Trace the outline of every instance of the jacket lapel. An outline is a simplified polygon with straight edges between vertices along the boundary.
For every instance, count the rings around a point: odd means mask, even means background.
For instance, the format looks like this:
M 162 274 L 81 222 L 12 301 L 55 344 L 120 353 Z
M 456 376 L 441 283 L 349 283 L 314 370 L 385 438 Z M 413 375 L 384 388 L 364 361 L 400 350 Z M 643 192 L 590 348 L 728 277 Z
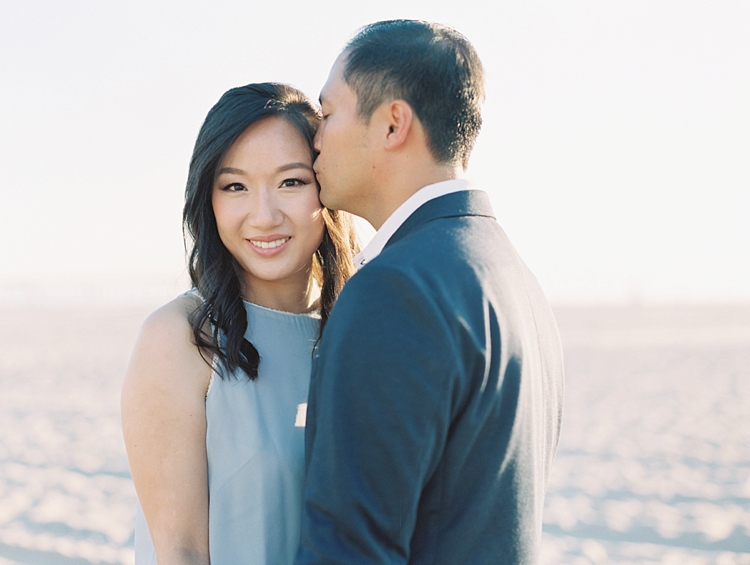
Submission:
M 466 190 L 448 194 L 431 200 L 423 204 L 410 216 L 404 222 L 387 242 L 385 248 L 403 238 L 423 224 L 436 219 L 466 216 L 481 216 L 495 219 L 488 193 L 482 190 Z

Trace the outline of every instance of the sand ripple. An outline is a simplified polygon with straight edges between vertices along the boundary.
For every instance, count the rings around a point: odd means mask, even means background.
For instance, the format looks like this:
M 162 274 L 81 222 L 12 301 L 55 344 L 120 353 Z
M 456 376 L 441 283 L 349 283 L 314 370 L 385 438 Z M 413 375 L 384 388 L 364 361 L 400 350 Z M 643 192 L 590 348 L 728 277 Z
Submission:
M 0 565 L 10 563 L 47 564 L 133 564 L 132 525 L 135 495 L 126 462 L 119 423 L 119 385 L 137 329 L 146 312 L 140 309 L 115 311 L 31 310 L 3 312 L 0 325 L 0 434 L 0 541 Z
M 717 308 L 669 308 L 562 310 L 557 311 L 565 345 L 567 384 L 565 417 L 560 449 L 554 465 L 545 508 L 544 563 L 599 563 L 750 564 L 750 308 L 725 307 Z
M 567 309 L 557 311 L 565 344 L 567 379 L 565 420 L 559 453 L 554 465 L 546 503 L 542 564 L 750 565 L 750 307 L 693 308 Z M 147 313 L 145 309 L 79 310 L 24 309 L 0 311 L 0 565 L 28 564 L 43 565 L 132 564 L 134 497 L 120 432 L 118 399 L 120 382 L 138 326 Z

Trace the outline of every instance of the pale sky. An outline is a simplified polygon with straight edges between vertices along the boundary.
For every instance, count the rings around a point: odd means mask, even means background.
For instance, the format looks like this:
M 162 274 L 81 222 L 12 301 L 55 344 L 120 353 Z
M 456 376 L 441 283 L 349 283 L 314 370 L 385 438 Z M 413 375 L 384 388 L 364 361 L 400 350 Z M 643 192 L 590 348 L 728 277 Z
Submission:
M 188 162 L 195 137 L 207 111 L 228 88 L 256 81 L 290 82 L 316 98 L 340 49 L 361 25 L 377 20 L 407 17 L 442 22 L 458 29 L 474 43 L 485 65 L 488 92 L 483 129 L 471 162 L 469 179 L 490 193 L 497 216 L 554 304 L 750 300 L 750 33 L 750 1 L 703 1 L 448 1 L 304 2 L 198 1 L 2 0 L 0 16 L 0 298 L 23 290 L 72 286 L 120 289 L 151 284 L 167 299 L 185 282 L 180 217 Z

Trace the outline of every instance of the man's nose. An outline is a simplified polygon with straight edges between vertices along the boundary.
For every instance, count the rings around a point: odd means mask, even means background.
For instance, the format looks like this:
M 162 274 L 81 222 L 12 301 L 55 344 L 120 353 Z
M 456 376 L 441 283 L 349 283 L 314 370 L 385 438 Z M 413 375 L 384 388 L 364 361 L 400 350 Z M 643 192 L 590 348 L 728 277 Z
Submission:
M 313 143 L 314 149 L 318 152 L 320 152 L 321 148 L 321 142 L 320 142 L 322 127 L 323 129 L 323 124 L 321 124 L 318 129 L 314 137 Z

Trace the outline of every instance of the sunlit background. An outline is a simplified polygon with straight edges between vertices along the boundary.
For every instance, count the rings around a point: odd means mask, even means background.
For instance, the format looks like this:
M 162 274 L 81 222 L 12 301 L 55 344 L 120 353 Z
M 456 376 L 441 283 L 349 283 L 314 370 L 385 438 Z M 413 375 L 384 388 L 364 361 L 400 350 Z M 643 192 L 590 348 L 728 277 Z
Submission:
M 0 295 L 5 302 L 42 296 L 104 296 L 122 301 L 145 292 L 166 300 L 185 285 L 180 221 L 181 203 L 191 147 L 206 112 L 227 88 L 256 81 L 286 81 L 316 97 L 339 50 L 361 25 L 375 20 L 402 17 L 440 21 L 459 29 L 476 45 L 486 67 L 488 91 L 484 127 L 472 159 L 469 178 L 490 192 L 498 217 L 554 303 L 635 303 L 750 300 L 750 223 L 747 218 L 750 173 L 750 4 L 744 1 L 420 1 L 345 2 L 332 0 L 296 2 L 130 0 L 126 2 L 6 0 L 0 5 Z
M 377 20 L 406 17 L 444 22 L 464 33 L 478 49 L 488 77 L 485 122 L 467 176 L 490 193 L 497 216 L 553 302 L 564 342 L 567 381 L 565 421 L 546 501 L 541 565 L 750 565 L 750 164 L 750 2 L 714 0 L 345 1 L 45 0 L 0 0 L 0 565 L 132 565 L 134 493 L 121 439 L 118 398 L 120 383 L 139 323 L 149 310 L 187 289 L 181 228 L 182 197 L 192 145 L 207 110 L 231 87 L 258 81 L 290 82 L 316 98 L 336 55 L 361 25 Z

